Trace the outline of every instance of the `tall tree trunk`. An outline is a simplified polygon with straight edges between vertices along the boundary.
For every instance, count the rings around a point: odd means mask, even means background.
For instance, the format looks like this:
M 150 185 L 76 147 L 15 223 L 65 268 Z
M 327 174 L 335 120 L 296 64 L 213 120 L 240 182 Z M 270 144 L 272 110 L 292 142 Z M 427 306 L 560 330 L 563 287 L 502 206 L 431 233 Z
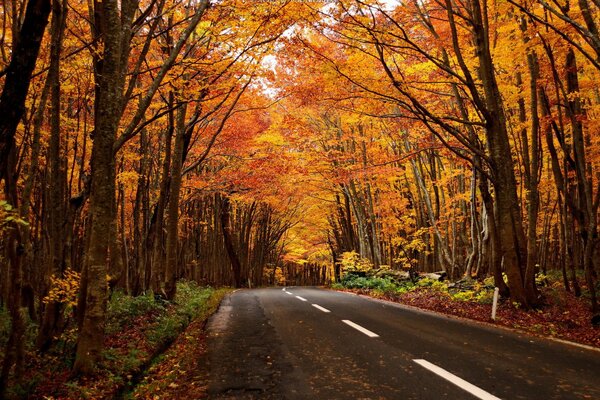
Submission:
M 221 198 L 221 203 L 220 220 L 223 232 L 223 236 L 225 247 L 230 263 L 235 287 L 238 288 L 242 287 L 241 264 L 237 253 L 234 246 L 233 238 L 230 223 L 231 204 L 229 199 L 226 195 Z
M 167 228 L 166 253 L 166 260 L 164 288 L 167 299 L 172 300 L 175 296 L 178 265 L 177 253 L 178 245 L 179 202 L 182 177 L 182 172 L 185 132 L 186 128 L 185 123 L 187 107 L 185 103 L 178 107 L 175 124 L 175 141 L 171 163 Z
M 164 263 L 165 259 L 163 250 L 164 238 L 163 230 L 164 224 L 164 215 L 168 202 L 170 179 L 170 173 L 172 158 L 172 148 L 173 136 L 175 132 L 174 97 L 173 93 L 170 92 L 168 102 L 169 111 L 168 120 L 168 126 L 164 134 L 164 139 L 165 153 L 163 159 L 159 197 L 155 208 L 152 223 L 148 234 L 152 236 L 152 260 L 149 273 L 150 280 L 149 284 L 156 294 L 161 290 L 161 283 L 164 279 Z
M 523 127 L 521 134 L 521 139 L 523 151 L 523 163 L 525 178 L 527 217 L 527 255 L 524 282 L 527 298 L 536 298 L 538 294 L 535 285 L 535 275 L 538 258 L 537 233 L 537 224 L 539 209 L 539 193 L 538 189 L 540 160 L 539 141 L 539 131 L 538 98 L 537 84 L 539 72 L 538 62 L 536 53 L 532 50 L 527 53 L 527 63 L 529 75 L 530 103 L 530 123 L 531 137 L 527 136 L 527 128 Z M 521 123 L 526 124 L 526 115 L 524 99 L 520 98 L 519 103 L 519 118 Z M 527 21 L 523 18 L 520 25 L 526 45 L 529 41 L 527 34 Z M 522 85 L 521 77 L 518 73 L 517 80 L 518 85 Z
M 17 156 L 13 155 L 15 148 L 14 137 L 18 125 L 25 110 L 25 102 L 34 68 L 36 64 L 41 43 L 51 9 L 51 0 L 32 0 L 28 2 L 22 26 L 19 31 L 18 40 L 12 50 L 11 60 L 6 70 L 6 77 L 0 100 L 0 149 L 0 179 L 15 179 L 11 176 L 15 171 L 11 169 L 11 161 Z M 17 18 L 14 22 L 18 24 Z
M 61 95 L 60 72 L 60 57 L 63 37 L 66 21 L 67 6 L 64 0 L 53 0 L 52 11 L 51 36 L 51 60 L 48 75 L 51 87 L 51 135 L 48 152 L 49 174 L 47 212 L 48 210 L 49 251 L 46 272 L 43 277 L 46 282 L 44 290 L 48 290 L 48 280 L 50 276 L 60 277 L 64 268 L 65 258 L 64 247 L 65 239 L 66 189 L 67 177 L 61 155 Z M 61 313 L 60 303 L 50 302 L 46 306 L 36 341 L 37 347 L 43 351 L 49 347 L 56 332 Z
M 478 230 L 477 215 L 477 200 L 476 196 L 477 182 L 477 170 L 473 167 L 470 189 L 471 187 L 470 204 L 470 220 L 471 248 L 467 258 L 464 277 L 472 278 L 474 268 L 477 264 L 477 260 L 482 256 L 479 252 L 480 246 L 480 238 Z
M 566 64 L 567 84 L 567 94 L 575 97 L 566 99 L 568 103 L 567 114 L 571 122 L 575 167 L 577 178 L 577 183 L 579 206 L 583 216 L 579 222 L 581 239 L 583 243 L 583 264 L 593 312 L 598 312 L 599 310 L 595 289 L 593 266 L 593 255 L 597 232 L 597 212 L 598 206 L 593 197 L 591 167 L 586 161 L 585 142 L 582 120 L 584 113 L 579 96 L 579 86 L 576 57 L 574 52 L 571 48 L 567 54 Z
M 0 99 L 0 168 L 0 181 L 4 178 L 4 198 L 12 203 L 12 207 L 18 207 L 17 182 L 15 134 L 17 127 L 25 111 L 25 102 L 31 79 L 37 60 L 41 43 L 51 9 L 50 0 L 30 0 L 27 5 L 22 25 L 18 32 L 18 39 L 12 51 L 11 60 L 6 70 L 6 76 Z M 24 325 L 20 311 L 21 299 L 21 284 L 23 249 L 21 242 L 21 236 L 18 224 L 12 224 L 7 235 L 6 246 L 8 253 L 8 260 L 11 282 L 8 305 L 11 318 L 11 329 L 9 339 L 6 345 L 5 355 L 0 373 L 0 398 L 4 396 L 12 366 L 15 365 L 15 375 L 18 380 L 22 369 L 23 351 L 23 341 Z M 18 26 L 16 17 L 13 22 Z
M 121 49 L 121 22 L 119 14 L 119 2 L 115 0 L 105 0 L 101 3 L 96 3 L 96 11 L 100 18 L 104 48 L 101 65 L 96 74 L 96 108 L 94 141 L 91 160 L 92 178 L 90 209 L 91 225 L 88 250 L 86 256 L 86 281 L 85 303 L 77 346 L 76 358 L 73 368 L 75 374 L 90 374 L 94 372 L 103 348 L 105 316 L 107 300 L 107 259 L 114 214 L 114 163 L 113 150 L 121 109 L 120 96 L 122 89 L 119 84 L 121 77 L 120 65 Z
M 510 144 L 506 124 L 506 118 L 501 96 L 496 79 L 489 43 L 487 12 L 482 6 L 479 0 L 472 0 L 473 31 L 479 66 L 479 72 L 482 83 L 486 108 L 485 122 L 486 138 L 492 164 L 493 183 L 496 195 L 495 212 L 499 251 L 500 256 L 507 275 L 511 298 L 525 307 L 531 307 L 536 301 L 525 289 L 523 271 L 527 253 L 525 237 L 521 221 L 520 205 L 518 195 Z

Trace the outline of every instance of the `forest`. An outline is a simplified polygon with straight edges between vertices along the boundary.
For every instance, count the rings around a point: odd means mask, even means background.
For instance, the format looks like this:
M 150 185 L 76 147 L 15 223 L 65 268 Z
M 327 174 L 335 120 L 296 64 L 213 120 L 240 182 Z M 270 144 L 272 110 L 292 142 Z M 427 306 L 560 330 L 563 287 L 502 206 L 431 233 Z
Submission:
M 176 297 L 180 281 L 215 287 L 251 287 L 282 284 L 328 285 L 340 281 L 347 270 L 405 271 L 411 274 L 441 272 L 451 280 L 491 280 L 502 296 L 526 311 L 544 305 L 537 276 L 555 273 L 564 290 L 584 299 L 592 314 L 600 312 L 598 209 L 600 205 L 600 2 L 596 0 L 402 0 L 270 1 L 228 0 L 4 0 L 0 8 L 0 300 L 7 322 L 0 376 L 0 395 L 23 371 L 26 335 L 33 335 L 35 350 L 44 353 L 74 324 L 72 375 L 92 375 L 103 356 L 107 306 L 112 293 L 137 297 L 151 293 L 169 302 Z

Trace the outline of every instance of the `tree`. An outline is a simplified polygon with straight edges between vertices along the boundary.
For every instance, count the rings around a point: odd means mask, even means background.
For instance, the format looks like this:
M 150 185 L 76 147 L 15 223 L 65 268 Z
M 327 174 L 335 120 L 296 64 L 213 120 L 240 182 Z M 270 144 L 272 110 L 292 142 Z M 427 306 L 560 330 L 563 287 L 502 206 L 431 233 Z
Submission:
M 17 178 L 15 135 L 19 123 L 23 115 L 26 97 L 28 92 L 32 75 L 35 68 L 41 43 L 50 12 L 50 0 L 45 0 L 28 1 L 22 25 L 15 20 L 14 24 L 18 27 L 14 33 L 18 35 L 13 38 L 13 47 L 10 63 L 4 72 L 6 76 L 0 97 L 0 110 L 2 117 L 0 121 L 0 181 L 4 179 L 4 196 L 14 207 L 18 207 L 18 202 L 16 182 Z M 20 227 L 14 223 L 7 234 L 6 247 L 8 251 L 12 288 L 9 297 L 11 321 L 11 332 L 8 340 L 0 376 L 0 397 L 4 393 L 11 367 L 16 364 L 16 377 L 20 377 L 23 359 L 23 348 L 22 337 L 24 329 L 22 318 L 20 314 L 21 292 L 21 270 L 22 255 Z
M 494 184 L 494 210 L 496 263 L 501 260 L 508 277 L 508 284 L 512 298 L 527 307 L 536 304 L 535 292 L 525 290 L 524 268 L 527 252 L 524 246 L 525 242 L 506 117 L 492 59 L 490 40 L 491 32 L 486 10 L 479 1 L 475 0 L 463 7 L 444 2 L 443 13 L 434 11 L 447 36 L 433 37 L 434 47 L 423 42 L 423 36 L 412 37 L 403 26 L 409 23 L 405 18 L 427 5 L 413 4 L 398 8 L 393 15 L 378 6 L 372 6 L 360 1 L 354 2 L 352 7 L 342 4 L 336 16 L 338 24 L 331 40 L 376 61 L 390 84 L 387 88 L 372 87 L 363 79 L 340 66 L 335 67 L 339 74 L 367 93 L 377 96 L 386 102 L 394 102 L 407 117 L 417 119 L 441 141 L 460 156 L 485 161 L 485 167 L 471 161 Z M 459 91 L 458 109 L 439 107 L 428 99 L 433 90 L 456 98 L 457 87 Z M 433 76 L 434 82 L 406 74 L 413 72 L 407 63 L 400 60 L 409 58 L 422 65 L 427 65 L 427 72 Z M 440 56 L 440 47 L 451 49 L 451 55 L 456 62 L 451 65 Z M 485 136 L 485 152 L 478 135 L 474 135 L 468 128 L 474 128 Z M 463 147 L 457 151 L 454 143 L 447 142 L 447 133 Z M 465 56 L 471 50 L 477 55 L 475 64 Z M 460 111 L 461 103 L 469 105 L 468 115 Z M 326 54 L 315 49 L 318 55 L 327 59 Z M 463 22 L 470 30 L 461 29 Z M 336 60 L 329 59 L 335 66 Z

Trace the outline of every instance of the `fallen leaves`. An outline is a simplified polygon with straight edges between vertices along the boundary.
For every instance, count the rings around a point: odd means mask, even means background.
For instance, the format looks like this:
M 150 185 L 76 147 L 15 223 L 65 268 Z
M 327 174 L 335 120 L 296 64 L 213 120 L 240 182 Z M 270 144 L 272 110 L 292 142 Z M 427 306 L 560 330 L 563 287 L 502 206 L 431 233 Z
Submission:
M 498 306 L 497 317 L 495 321 L 491 321 L 491 305 L 478 303 L 470 301 L 453 301 L 447 296 L 442 293 L 424 288 L 396 295 L 386 295 L 367 289 L 345 289 L 353 292 L 384 299 L 432 311 L 521 330 L 535 335 L 562 339 L 600 348 L 600 329 L 591 325 L 592 314 L 588 305 L 588 300 L 574 295 L 563 290 L 550 287 L 539 288 L 546 303 L 537 310 L 524 310 L 516 307 L 508 301 L 501 301 Z
M 203 330 L 205 321 L 200 319 L 191 323 L 186 330 L 173 344 L 158 363 L 154 364 L 144 379 L 134 390 L 132 397 L 138 399 L 145 399 L 150 398 L 154 399 L 189 398 L 197 399 L 206 397 L 206 375 L 202 375 L 202 365 L 200 365 L 203 356 L 206 352 L 206 342 Z

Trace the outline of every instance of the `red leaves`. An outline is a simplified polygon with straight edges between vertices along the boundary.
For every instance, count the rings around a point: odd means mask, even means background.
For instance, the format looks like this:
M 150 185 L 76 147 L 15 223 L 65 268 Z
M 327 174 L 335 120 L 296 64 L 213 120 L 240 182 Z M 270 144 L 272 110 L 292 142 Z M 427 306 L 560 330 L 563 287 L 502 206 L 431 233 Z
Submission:
M 419 290 L 414 290 L 394 297 L 386 296 L 377 296 L 374 292 L 365 290 L 354 290 L 360 293 L 379 297 L 416 307 L 441 313 L 526 331 L 535 335 L 553 337 L 597 347 L 600 347 L 600 329 L 592 327 L 590 320 L 592 316 L 587 303 L 587 299 L 579 298 L 561 289 L 547 288 L 540 288 L 547 304 L 540 309 L 527 311 L 516 307 L 508 301 L 499 302 L 496 321 L 490 321 L 491 305 L 465 301 L 453 301 L 442 293 L 424 288 Z

